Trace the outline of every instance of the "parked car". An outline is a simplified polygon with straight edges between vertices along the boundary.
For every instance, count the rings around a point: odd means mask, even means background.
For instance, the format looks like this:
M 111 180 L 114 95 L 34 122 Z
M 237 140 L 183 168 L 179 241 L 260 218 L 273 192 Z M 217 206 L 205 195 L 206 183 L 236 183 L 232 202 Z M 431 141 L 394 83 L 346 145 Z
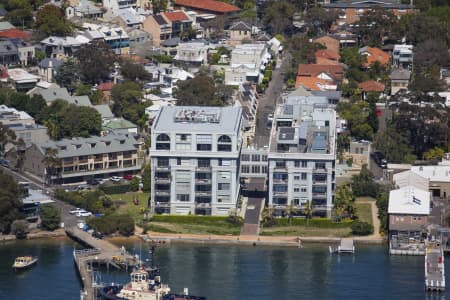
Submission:
M 104 180 L 101 178 L 94 178 L 90 179 L 86 182 L 89 184 L 94 186 L 96 185 L 100 185 L 104 183 Z
M 109 179 L 114 182 L 120 182 L 121 181 L 121 177 L 117 176 L 113 176 Z
M 80 208 L 76 208 L 69 211 L 70 214 L 77 214 L 82 211 L 84 211 L 84 210 Z
M 95 231 L 93 233 L 92 231 L 92 236 L 96 238 L 101 239 L 104 237 L 102 233 Z
M 87 217 L 92 216 L 92 213 L 84 210 L 81 211 L 76 214 L 77 217 Z
M 133 175 L 129 174 L 127 174 L 123 176 L 123 180 L 124 179 L 129 181 L 133 179 Z

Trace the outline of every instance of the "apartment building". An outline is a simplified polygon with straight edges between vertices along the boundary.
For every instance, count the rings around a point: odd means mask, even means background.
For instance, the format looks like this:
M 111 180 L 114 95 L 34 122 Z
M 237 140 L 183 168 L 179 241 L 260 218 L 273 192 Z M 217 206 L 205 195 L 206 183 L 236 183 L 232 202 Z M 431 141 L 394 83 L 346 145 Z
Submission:
M 336 112 L 325 97 L 306 97 L 287 97 L 284 103 L 279 105 L 275 111 L 271 133 L 268 156 L 269 198 L 269 207 L 274 208 L 276 214 L 281 215 L 286 207 L 292 204 L 299 212 L 309 203 L 313 211 L 313 215 L 330 217 L 333 204 L 335 183 L 336 135 Z
M 208 60 L 208 47 L 205 43 L 199 42 L 191 42 L 187 43 L 180 43 L 177 48 L 177 53 L 174 58 L 175 64 L 179 66 L 183 66 L 189 68 L 198 68 L 203 64 L 207 64 Z
M 394 47 L 392 55 L 393 62 L 392 62 L 394 67 L 407 69 L 411 70 L 413 66 L 413 45 L 394 45 Z
M 231 210 L 237 207 L 239 192 L 239 160 L 242 144 L 242 112 L 240 107 L 203 107 L 163 106 L 154 121 L 152 127 L 150 152 L 152 180 L 151 199 L 151 208 L 154 213 L 213 215 L 228 215 Z
M 24 161 L 24 170 L 41 177 L 45 176 L 48 183 L 62 184 L 71 183 L 82 182 L 92 178 L 106 178 L 112 176 L 119 176 L 127 174 L 134 174 L 140 171 L 142 165 L 143 157 L 141 157 L 141 144 L 133 135 L 113 134 L 101 137 L 95 136 L 87 138 L 82 138 L 64 139 L 57 141 L 48 141 L 44 143 L 33 143 L 26 151 Z M 48 157 L 49 149 L 52 149 L 56 151 L 54 158 L 56 163 L 53 165 L 46 164 L 44 158 Z

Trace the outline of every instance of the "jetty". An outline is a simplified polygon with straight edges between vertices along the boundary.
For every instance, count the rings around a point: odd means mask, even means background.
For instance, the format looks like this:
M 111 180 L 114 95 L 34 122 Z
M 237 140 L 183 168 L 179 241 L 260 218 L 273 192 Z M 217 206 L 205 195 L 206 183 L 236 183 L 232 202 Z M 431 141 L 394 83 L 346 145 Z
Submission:
M 78 270 L 80 278 L 82 282 L 83 288 L 81 295 L 81 300 L 92 300 L 96 299 L 96 290 L 99 288 L 93 279 L 93 266 L 105 265 L 109 268 L 111 266 L 120 269 L 128 270 L 129 267 L 133 267 L 140 264 L 142 262 L 138 258 L 127 252 L 125 250 L 107 241 L 95 238 L 90 234 L 76 227 L 71 227 L 66 229 L 66 234 L 72 239 L 87 247 L 88 249 L 74 250 L 73 255 L 75 264 Z
M 443 250 L 441 246 L 436 245 L 434 246 L 430 246 L 426 249 L 425 262 L 425 286 L 426 290 L 431 291 L 436 291 L 441 292 L 445 291 L 445 278 L 444 255 Z
M 354 253 L 355 251 L 354 240 L 352 239 L 341 239 L 340 241 L 340 245 L 334 248 L 330 246 L 329 245 L 329 249 L 330 253 Z

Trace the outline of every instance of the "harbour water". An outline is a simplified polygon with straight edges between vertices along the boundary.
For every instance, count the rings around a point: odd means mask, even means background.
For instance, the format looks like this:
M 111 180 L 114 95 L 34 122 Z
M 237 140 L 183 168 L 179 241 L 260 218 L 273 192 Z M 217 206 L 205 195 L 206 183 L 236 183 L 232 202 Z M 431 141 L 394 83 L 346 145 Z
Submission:
M 326 245 L 307 245 L 301 248 L 222 246 L 173 244 L 159 246 L 156 251 L 156 260 L 161 269 L 163 281 L 170 284 L 173 291 L 182 292 L 184 287 L 188 287 L 192 294 L 207 296 L 209 300 L 248 299 L 414 299 L 450 299 L 443 294 L 431 296 L 424 291 L 424 257 L 389 256 L 384 246 L 358 246 L 355 255 L 330 255 Z M 73 263 L 72 254 L 73 247 L 80 247 L 67 239 L 45 240 L 22 241 L 0 244 L 0 300 L 28 299 L 45 300 L 60 299 L 79 299 L 80 283 Z M 38 255 L 40 260 L 35 267 L 27 271 L 16 273 L 10 268 L 15 257 L 26 254 Z M 128 274 L 113 270 L 101 270 L 101 281 L 123 283 L 128 281 Z M 148 258 L 148 249 L 144 243 L 124 243 L 128 250 Z M 450 274 L 450 260 L 448 260 L 446 274 Z

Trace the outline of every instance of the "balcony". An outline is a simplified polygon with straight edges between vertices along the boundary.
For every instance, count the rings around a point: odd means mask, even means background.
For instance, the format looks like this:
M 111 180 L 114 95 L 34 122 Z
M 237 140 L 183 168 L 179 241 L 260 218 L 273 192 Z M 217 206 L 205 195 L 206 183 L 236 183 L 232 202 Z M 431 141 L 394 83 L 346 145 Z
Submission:
M 164 195 L 168 196 L 166 195 L 170 195 L 170 190 L 158 190 L 154 192 L 156 193 L 154 194 L 164 196 Z
M 170 170 L 170 166 L 168 165 L 157 165 L 156 168 L 158 170 Z
M 287 184 L 288 183 L 288 179 L 287 178 L 285 179 L 274 178 L 273 181 L 273 183 L 283 184 Z
M 88 159 L 79 159 L 78 162 L 78 164 L 81 164 L 88 163 Z
M 206 172 L 211 172 L 211 166 L 197 166 L 196 169 L 197 171 Z
M 195 182 L 195 183 L 200 185 L 205 184 L 211 184 L 211 179 L 197 179 L 196 177 Z
M 156 202 L 155 205 L 155 207 L 162 208 L 170 207 L 170 203 L 168 202 Z
M 211 191 L 195 191 L 195 195 L 198 196 L 211 196 Z
M 327 169 L 325 168 L 315 168 L 314 170 L 313 168 L 313 173 L 327 173 Z
M 211 203 L 200 202 L 196 202 L 195 205 L 196 208 L 211 208 Z
M 314 210 L 319 211 L 327 210 L 327 206 L 325 205 L 313 205 L 310 207 Z
M 171 182 L 171 179 L 169 178 L 159 177 L 155 177 L 155 182 L 161 184 L 167 184 Z

